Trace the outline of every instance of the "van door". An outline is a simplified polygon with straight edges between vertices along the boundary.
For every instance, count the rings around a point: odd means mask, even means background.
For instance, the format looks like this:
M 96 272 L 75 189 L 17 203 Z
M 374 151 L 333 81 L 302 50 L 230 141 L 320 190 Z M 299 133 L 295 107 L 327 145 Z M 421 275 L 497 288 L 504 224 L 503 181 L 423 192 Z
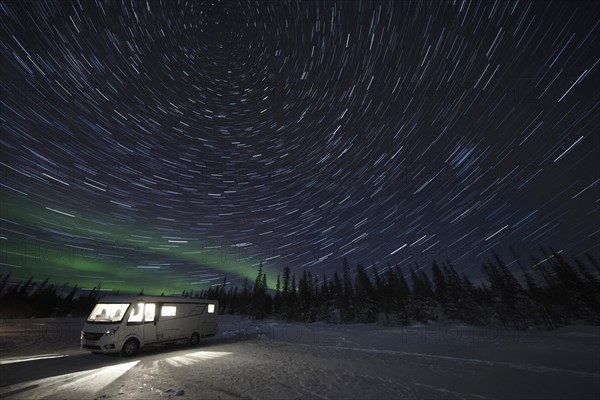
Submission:
M 145 343 L 149 343 L 156 342 L 157 340 L 156 312 L 156 304 L 152 303 L 146 303 L 144 309 L 143 337 Z

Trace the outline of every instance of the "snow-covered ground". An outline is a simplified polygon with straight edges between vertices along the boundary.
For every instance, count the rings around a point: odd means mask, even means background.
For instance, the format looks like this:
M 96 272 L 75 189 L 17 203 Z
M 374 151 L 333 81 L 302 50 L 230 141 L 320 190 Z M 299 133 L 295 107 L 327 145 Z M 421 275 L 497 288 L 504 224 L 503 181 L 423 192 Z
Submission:
M 79 349 L 79 335 L 83 320 L 74 318 L 15 320 L 0 321 L 0 398 L 31 399 L 139 399 L 178 398 L 201 399 L 291 399 L 300 398 L 333 399 L 431 398 L 454 399 L 478 398 L 517 399 L 596 399 L 600 391 L 600 332 L 598 327 L 582 326 L 565 327 L 554 332 L 537 331 L 517 332 L 486 328 L 475 328 L 457 324 L 435 324 L 402 328 L 355 324 L 345 325 L 287 323 L 276 321 L 254 321 L 235 316 L 221 316 L 218 335 L 193 348 L 182 344 L 142 350 L 135 358 L 95 355 Z

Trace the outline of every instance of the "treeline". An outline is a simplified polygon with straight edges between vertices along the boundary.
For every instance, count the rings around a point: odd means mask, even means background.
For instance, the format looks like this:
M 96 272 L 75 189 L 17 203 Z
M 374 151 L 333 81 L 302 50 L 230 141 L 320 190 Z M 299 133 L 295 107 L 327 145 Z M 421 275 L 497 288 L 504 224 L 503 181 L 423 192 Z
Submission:
M 0 318 L 18 318 L 41 317 L 88 316 L 100 296 L 101 285 L 95 287 L 84 295 L 79 294 L 80 290 L 77 285 L 71 287 L 68 283 L 58 286 L 49 283 L 47 277 L 42 283 L 36 283 L 33 276 L 26 281 L 9 286 L 10 274 L 0 275 Z
M 526 329 L 531 326 L 544 326 L 550 330 L 577 321 L 586 321 L 600 326 L 600 265 L 591 255 L 586 255 L 586 263 L 576 258 L 570 264 L 559 252 L 542 250 L 545 259 L 531 258 L 531 268 L 526 268 L 516 259 L 507 265 L 497 254 L 483 265 L 483 279 L 474 284 L 466 274 L 459 274 L 449 259 L 440 264 L 434 261 L 428 269 L 415 264 L 405 269 L 388 264 L 381 269 L 374 265 L 367 268 L 358 263 L 353 272 L 347 259 L 343 260 L 341 273 L 317 276 L 306 270 L 296 274 L 287 266 L 277 278 L 274 289 L 270 289 L 261 263 L 255 282 L 251 283 L 246 279 L 241 287 L 230 285 L 225 278 L 221 284 L 197 292 L 183 291 L 182 296 L 215 299 L 219 300 L 220 313 L 249 315 L 258 318 L 272 317 L 289 321 L 347 323 L 377 323 L 385 325 L 407 325 L 413 322 L 446 321 L 458 321 L 473 325 L 501 324 L 507 328 Z M 100 285 L 85 293 L 75 286 L 49 284 L 47 279 L 38 285 L 33 279 L 9 285 L 10 274 L 0 276 L 0 318 L 86 316 L 101 296 Z M 519 266 L 517 276 L 508 268 L 513 264 Z M 143 288 L 138 294 L 144 294 Z
M 518 279 L 497 254 L 483 265 L 484 279 L 475 285 L 466 274 L 459 274 L 448 259 L 440 265 L 434 261 L 427 273 L 416 264 L 404 270 L 397 266 L 388 265 L 381 269 L 374 266 L 367 268 L 358 263 L 352 275 L 348 259 L 343 260 L 341 275 L 336 271 L 330 278 L 326 275 L 319 277 L 306 270 L 296 275 L 287 266 L 277 278 L 274 291 L 267 289 L 267 280 L 261 266 L 253 286 L 246 279 L 241 288 L 228 285 L 226 280 L 221 284 L 199 292 L 194 296 L 219 300 L 221 313 L 251 315 L 259 319 L 268 316 L 291 321 L 349 323 L 377 323 L 387 325 L 407 325 L 415 321 L 423 322 L 451 320 L 473 325 L 501 324 L 505 327 L 522 330 L 532 326 L 545 326 L 549 331 L 578 320 L 600 325 L 600 267 L 592 255 L 586 255 L 587 263 L 575 259 L 571 265 L 558 252 L 542 250 L 546 259 L 542 261 L 531 257 L 531 268 L 527 270 L 514 258 L 523 279 Z

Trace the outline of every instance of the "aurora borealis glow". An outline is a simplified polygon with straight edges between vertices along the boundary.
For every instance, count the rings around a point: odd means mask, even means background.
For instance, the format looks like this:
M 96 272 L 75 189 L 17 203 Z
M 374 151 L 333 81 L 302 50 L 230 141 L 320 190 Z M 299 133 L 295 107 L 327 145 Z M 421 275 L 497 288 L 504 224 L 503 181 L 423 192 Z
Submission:
M 360 1 L 322 2 L 186 1 L 112 2 L 99 1 L 45 2 L 0 1 L 2 95 L 0 272 L 21 280 L 32 276 L 89 287 L 101 283 L 105 289 L 174 293 L 220 283 L 224 277 L 238 285 L 245 276 L 252 281 L 262 260 L 272 286 L 282 266 L 321 272 L 339 270 L 343 256 L 353 263 L 373 264 L 426 265 L 431 258 L 452 258 L 458 269 L 474 275 L 493 248 L 505 255 L 511 246 L 526 257 L 535 253 L 538 245 L 551 246 L 571 256 L 598 254 L 600 180 L 598 123 L 599 5 L 595 2 L 457 2 Z

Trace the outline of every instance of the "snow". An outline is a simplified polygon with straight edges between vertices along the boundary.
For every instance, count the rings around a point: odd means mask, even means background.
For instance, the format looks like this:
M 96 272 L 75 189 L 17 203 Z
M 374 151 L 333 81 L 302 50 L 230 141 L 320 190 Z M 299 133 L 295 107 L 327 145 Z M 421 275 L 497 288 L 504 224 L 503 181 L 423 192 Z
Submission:
M 193 348 L 182 344 L 145 349 L 133 358 L 97 355 L 79 349 L 79 332 L 84 320 L 76 318 L 13 320 L 0 320 L 0 398 L 29 399 L 47 398 L 76 399 L 180 399 L 294 399 L 298 398 L 331 399 L 359 398 L 364 399 L 400 398 L 487 399 L 576 399 L 597 398 L 600 388 L 600 334 L 599 328 L 582 324 L 564 327 L 553 332 L 533 330 L 522 332 L 449 323 L 416 325 L 407 327 L 384 327 L 371 324 L 336 325 L 321 323 L 287 323 L 273 320 L 255 321 L 236 316 L 220 316 L 218 335 Z

